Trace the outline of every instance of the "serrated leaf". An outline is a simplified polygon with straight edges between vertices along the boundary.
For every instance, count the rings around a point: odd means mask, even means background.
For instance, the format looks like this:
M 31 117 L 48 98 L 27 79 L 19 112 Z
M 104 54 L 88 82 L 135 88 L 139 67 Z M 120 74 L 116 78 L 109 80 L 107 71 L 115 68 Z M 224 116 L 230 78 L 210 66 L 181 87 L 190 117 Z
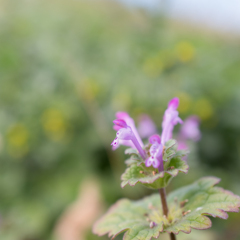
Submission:
M 163 158 L 164 161 L 168 161 L 169 160 L 173 157 L 175 157 L 173 156 L 177 153 L 173 150 L 169 149 L 166 151 L 164 151 Z
M 219 187 L 212 187 L 221 181 L 220 179 L 213 177 L 205 177 L 188 186 L 179 189 L 171 193 L 168 197 L 168 201 L 173 204 L 175 198 L 178 202 L 185 201 L 187 198 L 188 202 L 185 205 L 182 210 L 185 214 L 187 211 L 191 211 L 185 216 L 181 216 L 181 219 L 179 219 L 173 224 L 164 229 L 168 232 L 172 232 L 176 234 L 180 231 L 187 233 L 191 233 L 191 228 L 198 229 L 206 229 L 211 227 L 211 220 L 204 215 L 209 215 L 213 217 L 218 217 L 223 219 L 227 219 L 229 215 L 225 212 L 238 212 L 240 205 L 240 197 L 235 195 L 231 192 L 223 189 Z
M 165 150 L 166 150 L 170 148 L 172 148 L 177 145 L 177 141 L 173 139 L 171 139 L 165 143 Z
M 158 188 L 166 187 L 172 178 L 176 176 L 179 172 L 182 172 L 187 173 L 188 171 L 188 167 L 187 163 L 179 158 L 173 158 L 168 162 L 164 162 L 164 172 L 158 172 L 158 170 L 152 167 L 146 167 L 144 163 L 138 164 L 134 164 L 130 165 L 122 175 L 121 178 L 122 181 L 121 186 L 122 187 L 126 186 L 128 184 L 131 186 L 137 185 L 135 184 L 140 183 L 147 187 L 155 189 L 160 189 Z
M 139 201 L 131 201 L 126 199 L 122 199 L 112 206 L 106 214 L 95 224 L 93 228 L 93 232 L 101 236 L 106 234 L 113 239 L 115 238 L 115 236 L 122 232 L 127 231 L 124 235 L 123 239 L 126 240 L 141 240 L 139 239 L 149 240 L 153 237 L 157 238 L 163 229 L 163 222 L 152 228 L 150 226 L 150 221 L 147 220 L 148 216 L 146 215 L 149 210 L 149 205 L 148 207 L 149 202 L 144 199 Z
M 219 182 L 219 178 L 209 177 L 205 177 L 188 186 L 179 189 L 171 193 L 167 198 L 169 209 L 169 213 L 168 218 L 165 218 L 162 213 L 162 209 L 159 195 L 155 194 L 138 201 L 132 201 L 125 199 L 119 201 L 114 205 L 110 209 L 93 227 L 93 232 L 99 235 L 107 234 L 113 238 L 121 232 L 125 232 L 123 240 L 150 240 L 152 237 L 157 238 L 161 232 L 172 232 L 177 235 L 181 231 L 187 233 L 191 233 L 191 228 L 198 229 L 206 229 L 211 227 L 211 220 L 205 215 L 227 219 L 227 211 L 234 212 L 238 212 L 238 208 L 240 207 L 240 197 L 230 192 L 218 187 L 212 187 Z M 151 228 L 151 222 L 153 222 L 157 225 Z
M 179 158 L 185 157 L 188 153 L 189 155 L 189 151 L 187 150 L 180 150 L 176 152 L 174 156 L 175 157 L 181 157 Z
M 187 155 L 188 153 L 188 151 L 182 150 L 177 151 L 177 144 L 176 140 L 172 139 L 167 142 L 166 143 L 164 147 L 163 155 L 163 159 L 164 161 L 168 161 L 172 158 L 180 157 L 181 158 Z

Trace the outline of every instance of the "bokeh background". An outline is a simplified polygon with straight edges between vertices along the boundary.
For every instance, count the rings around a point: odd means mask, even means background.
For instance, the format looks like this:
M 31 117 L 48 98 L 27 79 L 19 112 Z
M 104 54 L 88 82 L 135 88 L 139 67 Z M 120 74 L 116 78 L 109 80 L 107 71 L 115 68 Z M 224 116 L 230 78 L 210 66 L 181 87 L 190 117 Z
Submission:
M 167 12 L 172 7 L 166 1 L 162 1 L 162 6 L 126 5 L 116 1 L 98 0 L 43 0 L 30 1 L 0 0 L 0 240 L 87 240 L 108 239 L 104 237 L 97 237 L 91 233 L 91 225 L 109 206 L 122 197 L 138 199 L 152 192 L 140 186 L 120 188 L 120 176 L 124 169 L 124 161 L 123 146 L 112 153 L 110 145 L 115 135 L 111 125 L 116 111 L 128 111 L 137 123 L 140 115 L 145 113 L 151 116 L 160 131 L 163 113 L 169 100 L 176 95 L 180 98 L 180 115 L 183 120 L 193 114 L 198 115 L 201 120 L 202 139 L 197 143 L 188 143 L 191 150 L 189 158 L 190 170 L 188 175 L 180 174 L 178 180 L 173 180 L 168 191 L 192 182 L 202 176 L 213 175 L 222 178 L 221 186 L 229 189 L 235 193 L 240 195 L 240 106 L 240 48 L 239 35 L 235 30 L 227 31 L 224 25 L 216 30 L 200 23 L 196 25 L 189 19 L 182 21 L 174 11 Z M 202 232 L 196 231 L 189 235 L 180 234 L 179 239 L 204 239 L 208 240 L 240 239 L 240 214 L 232 213 L 227 221 L 213 218 L 213 228 Z

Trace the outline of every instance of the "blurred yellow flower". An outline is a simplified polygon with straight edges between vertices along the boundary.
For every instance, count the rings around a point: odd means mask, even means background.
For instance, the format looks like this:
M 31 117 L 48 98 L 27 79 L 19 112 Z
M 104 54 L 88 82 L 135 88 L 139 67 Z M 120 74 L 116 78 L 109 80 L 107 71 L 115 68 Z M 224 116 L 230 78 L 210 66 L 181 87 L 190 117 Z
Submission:
M 58 141 L 63 139 L 66 133 L 67 127 L 67 125 L 63 115 L 59 110 L 55 109 L 47 109 L 43 114 L 42 119 L 43 127 L 48 137 L 55 141 Z
M 181 42 L 176 45 L 176 50 L 179 60 L 183 62 L 187 62 L 193 59 L 195 55 L 195 50 L 192 44 L 188 42 Z
M 194 105 L 194 113 L 197 115 L 202 119 L 200 120 L 206 120 L 212 117 L 214 113 L 213 107 L 212 106 L 208 99 L 204 98 L 202 98 L 198 100 L 197 101 Z
M 8 131 L 7 136 L 8 150 L 11 156 L 16 157 L 16 158 L 24 156 L 28 151 L 29 149 L 28 143 L 29 139 L 29 133 L 26 127 L 22 124 L 18 123 L 10 127 Z
M 189 110 L 191 105 L 191 100 L 192 102 L 190 95 L 188 95 L 188 94 L 184 92 L 181 92 L 175 95 L 179 98 L 180 101 L 180 104 L 178 108 L 179 112 L 181 113 L 185 113 Z

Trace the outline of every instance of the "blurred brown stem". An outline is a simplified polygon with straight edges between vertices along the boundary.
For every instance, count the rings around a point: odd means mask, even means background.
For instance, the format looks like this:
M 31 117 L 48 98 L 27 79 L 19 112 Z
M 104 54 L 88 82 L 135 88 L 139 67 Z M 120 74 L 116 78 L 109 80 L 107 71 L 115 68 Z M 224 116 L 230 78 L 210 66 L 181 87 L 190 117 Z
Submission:
M 168 207 L 166 197 L 166 193 L 165 188 L 160 188 L 159 191 L 161 199 L 162 205 L 163 214 L 167 217 L 168 217 Z M 176 236 L 172 233 L 170 233 L 170 240 L 176 240 Z

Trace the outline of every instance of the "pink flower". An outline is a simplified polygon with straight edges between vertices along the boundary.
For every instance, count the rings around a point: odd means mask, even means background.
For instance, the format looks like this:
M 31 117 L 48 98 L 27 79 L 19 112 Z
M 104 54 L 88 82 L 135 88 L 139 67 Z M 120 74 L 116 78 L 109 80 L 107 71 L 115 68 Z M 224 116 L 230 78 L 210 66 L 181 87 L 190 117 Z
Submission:
M 126 122 L 122 119 L 117 119 L 112 122 L 115 124 L 115 128 L 117 128 L 119 129 L 116 134 L 116 138 L 114 140 L 111 145 L 112 145 L 114 149 L 118 147 L 119 143 L 119 141 L 131 141 L 132 143 L 138 151 L 142 158 L 144 159 L 146 158 L 146 154 L 135 135 L 135 134 L 130 126 L 128 126 Z
M 133 145 L 138 151 L 141 156 L 145 161 L 145 165 L 148 167 L 153 166 L 154 168 L 158 168 L 159 172 L 164 171 L 163 164 L 163 160 L 162 156 L 163 152 L 163 147 L 166 142 L 171 139 L 174 126 L 178 123 L 182 123 L 182 120 L 179 118 L 177 109 L 179 104 L 179 98 L 173 98 L 169 103 L 167 109 L 164 114 L 162 126 L 163 129 L 161 138 L 156 134 L 150 137 L 149 141 L 152 145 L 150 148 L 150 157 L 147 158 L 146 154 L 142 147 L 144 146 L 142 141 L 135 126 L 133 119 L 125 112 L 118 112 L 116 115 L 117 119 L 113 121 L 115 125 L 113 127 L 117 132 L 116 137 L 112 143 L 113 149 L 115 149 L 121 144 L 129 146 Z M 156 128 L 154 124 L 150 118 L 146 114 L 139 128 L 142 136 L 146 136 L 151 133 L 149 132 L 156 133 Z
M 149 141 L 152 145 L 150 149 L 150 156 L 147 160 L 146 158 L 145 165 L 148 167 L 152 166 L 151 165 L 155 168 L 159 168 L 159 167 L 161 163 L 161 159 L 163 147 L 162 143 L 161 145 L 161 140 L 159 135 L 154 135 L 150 137 Z
M 178 98 L 174 98 L 169 102 L 168 107 L 164 114 L 162 126 L 163 131 L 162 132 L 161 139 L 162 137 L 162 143 L 163 145 L 169 140 L 172 138 L 172 134 L 174 126 L 178 123 L 182 124 L 183 122 L 178 116 L 178 111 L 176 110 L 178 107 L 179 103 L 179 99 Z
M 130 126 L 139 143 L 141 146 L 142 148 L 144 145 L 141 138 L 138 133 L 137 129 L 136 129 L 134 121 L 128 114 L 129 113 L 123 112 L 117 112 L 116 114 L 116 118 L 119 119 L 121 119 L 125 121 L 128 126 Z M 118 130 L 116 127 L 113 129 Z
M 142 114 L 139 119 L 141 120 L 139 120 L 138 131 L 139 133 L 142 138 L 147 138 L 156 133 L 157 131 L 156 126 L 150 117 L 146 114 Z
M 184 123 L 181 128 L 180 131 L 178 138 L 178 149 L 186 149 L 188 148 L 187 144 L 187 140 L 199 141 L 201 137 L 201 133 L 199 127 L 199 125 L 200 121 L 198 117 L 193 115 L 193 116 L 188 117 L 184 122 Z
M 118 119 L 122 119 L 126 124 L 130 126 L 132 130 L 135 134 L 135 135 L 138 140 L 142 148 L 143 146 L 143 144 L 141 139 L 138 134 L 135 126 L 134 121 L 128 114 L 129 113 L 123 112 L 117 112 L 116 114 L 116 118 Z M 116 144 L 111 145 L 114 147 L 111 149 L 115 150 L 121 145 L 127 146 L 133 148 L 135 148 L 135 145 L 131 142 L 133 141 L 128 140 L 124 140 L 118 139 Z M 116 131 L 120 130 L 121 127 L 117 124 L 113 126 L 113 129 Z
M 184 122 L 180 130 L 180 134 L 179 134 L 181 139 L 186 139 L 184 140 L 190 139 L 194 141 L 199 141 L 201 137 L 201 133 L 199 129 L 199 125 L 200 121 L 198 117 L 193 115 L 193 116 L 188 117 Z
M 150 149 L 150 157 L 145 161 L 145 165 L 148 167 L 152 165 L 154 168 L 158 168 L 159 172 L 160 172 L 164 170 L 163 165 L 163 160 L 162 156 L 163 152 L 163 147 L 166 142 L 172 138 L 172 133 L 174 126 L 178 123 L 182 123 L 182 120 L 178 117 L 178 113 L 177 109 L 179 104 L 179 100 L 178 98 L 174 98 L 169 102 L 168 107 L 164 114 L 162 126 L 163 130 L 162 132 L 161 139 L 158 135 L 154 135 L 150 137 L 149 141 L 152 145 Z

